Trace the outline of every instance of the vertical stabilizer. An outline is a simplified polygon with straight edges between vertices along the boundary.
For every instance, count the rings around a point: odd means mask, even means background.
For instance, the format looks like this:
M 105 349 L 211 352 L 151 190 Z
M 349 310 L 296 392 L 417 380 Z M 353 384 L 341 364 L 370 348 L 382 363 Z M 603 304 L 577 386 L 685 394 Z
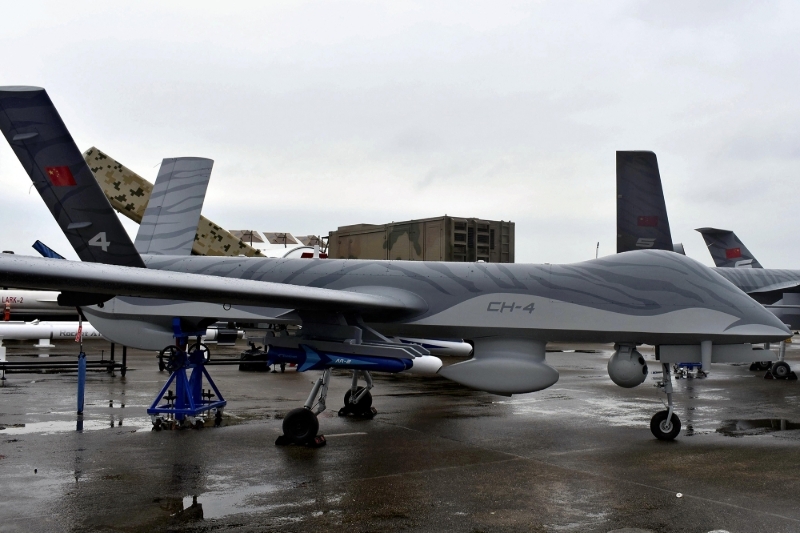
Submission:
M 695 231 L 700 232 L 703 237 L 714 262 L 717 267 L 740 268 L 763 268 L 733 231 L 711 228 L 700 228 Z
M 640 249 L 655 249 L 677 251 L 673 245 L 658 166 L 656 155 L 649 151 L 616 151 L 617 190 L 617 253 Z
M 201 212 L 213 165 L 212 159 L 185 157 L 179 158 L 164 159 L 148 202 L 135 242 L 136 249 L 142 254 L 163 255 L 190 255 L 197 231 Z
M 61 118 L 44 89 L 36 87 L 0 87 L 0 128 L 40 194 L 80 259 L 85 261 L 127 266 L 144 267 L 144 263 L 91 172 Z

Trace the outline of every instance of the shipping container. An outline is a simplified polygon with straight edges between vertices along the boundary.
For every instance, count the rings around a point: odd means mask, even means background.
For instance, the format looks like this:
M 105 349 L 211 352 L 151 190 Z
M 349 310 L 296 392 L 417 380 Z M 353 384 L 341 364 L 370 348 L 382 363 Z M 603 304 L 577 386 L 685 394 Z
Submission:
M 470 262 L 481 261 L 487 262 L 514 263 L 514 222 L 444 216 L 442 217 L 391 223 L 382 225 L 362 224 L 341 227 L 329 233 L 329 258 L 411 260 Z

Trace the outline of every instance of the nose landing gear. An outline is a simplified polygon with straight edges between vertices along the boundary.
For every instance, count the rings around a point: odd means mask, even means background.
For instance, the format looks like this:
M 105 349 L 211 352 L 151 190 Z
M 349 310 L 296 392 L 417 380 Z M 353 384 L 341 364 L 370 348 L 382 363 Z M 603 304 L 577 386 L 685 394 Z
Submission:
M 662 363 L 662 380 L 658 382 L 657 386 L 663 390 L 667 396 L 668 408 L 666 411 L 658 411 L 652 418 L 650 424 L 651 431 L 657 439 L 667 441 L 672 441 L 679 435 L 681 428 L 681 424 L 679 418 L 674 412 L 671 368 L 668 363 Z

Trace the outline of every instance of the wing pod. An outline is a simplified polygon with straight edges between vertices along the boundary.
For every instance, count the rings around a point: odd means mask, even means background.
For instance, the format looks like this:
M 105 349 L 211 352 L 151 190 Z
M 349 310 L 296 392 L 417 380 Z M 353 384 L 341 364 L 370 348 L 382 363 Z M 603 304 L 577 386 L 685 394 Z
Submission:
M 545 363 L 545 342 L 530 339 L 495 337 L 475 339 L 474 357 L 469 360 L 442 368 L 439 372 L 441 376 L 469 387 L 501 395 L 506 395 L 532 392 L 548 388 L 558 381 L 559 375 L 555 369 Z

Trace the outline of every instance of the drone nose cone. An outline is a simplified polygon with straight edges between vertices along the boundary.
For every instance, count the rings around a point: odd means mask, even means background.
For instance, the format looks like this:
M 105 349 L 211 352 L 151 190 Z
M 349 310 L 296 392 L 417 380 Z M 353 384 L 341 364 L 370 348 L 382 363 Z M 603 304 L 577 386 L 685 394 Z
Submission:
M 739 322 L 733 324 L 728 328 L 727 333 L 736 335 L 740 335 L 754 338 L 749 342 L 778 342 L 786 339 L 792 336 L 792 331 L 774 314 L 753 300 L 751 299 L 752 305 Z
M 664 343 L 692 344 L 700 340 L 711 340 L 716 343 L 729 344 L 777 342 L 790 336 L 791 332 L 777 317 L 716 271 L 688 257 L 668 251 L 632 251 L 601 259 L 602 263 L 611 267 L 613 274 L 609 279 L 625 279 L 628 286 L 633 285 L 636 290 L 629 291 L 643 302 L 642 309 L 660 318 L 659 331 Z M 624 303 L 638 305 L 632 300 Z

